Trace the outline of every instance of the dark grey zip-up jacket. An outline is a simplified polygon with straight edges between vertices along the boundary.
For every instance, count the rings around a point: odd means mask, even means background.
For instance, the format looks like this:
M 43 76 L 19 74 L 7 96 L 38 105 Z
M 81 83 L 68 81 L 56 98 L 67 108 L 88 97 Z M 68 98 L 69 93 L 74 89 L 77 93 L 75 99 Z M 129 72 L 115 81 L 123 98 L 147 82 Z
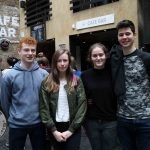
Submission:
M 111 50 L 110 53 L 112 75 L 112 77 L 114 88 L 115 93 L 118 99 L 118 100 L 122 100 L 126 98 L 125 95 L 126 90 L 125 87 L 125 74 L 124 70 L 123 55 L 122 47 L 118 45 L 114 45 Z M 142 50 L 137 49 L 136 51 L 136 55 L 141 59 L 145 67 L 149 77 L 150 77 L 150 54 L 146 52 L 140 51 Z

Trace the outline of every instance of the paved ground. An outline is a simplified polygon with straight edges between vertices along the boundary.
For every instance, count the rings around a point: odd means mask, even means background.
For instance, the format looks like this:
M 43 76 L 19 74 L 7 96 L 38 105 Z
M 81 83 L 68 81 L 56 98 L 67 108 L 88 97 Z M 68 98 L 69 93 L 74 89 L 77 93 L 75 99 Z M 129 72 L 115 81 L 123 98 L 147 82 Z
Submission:
M 88 139 L 84 132 L 83 133 L 83 129 L 82 132 L 81 145 L 80 150 L 92 150 Z M 5 146 L 5 143 L 7 139 L 8 134 L 6 133 L 0 140 L 0 150 L 8 150 L 9 148 Z M 29 138 L 27 138 L 25 148 L 27 150 L 32 150 L 30 143 Z M 116 148 L 116 150 L 121 150 L 123 149 Z

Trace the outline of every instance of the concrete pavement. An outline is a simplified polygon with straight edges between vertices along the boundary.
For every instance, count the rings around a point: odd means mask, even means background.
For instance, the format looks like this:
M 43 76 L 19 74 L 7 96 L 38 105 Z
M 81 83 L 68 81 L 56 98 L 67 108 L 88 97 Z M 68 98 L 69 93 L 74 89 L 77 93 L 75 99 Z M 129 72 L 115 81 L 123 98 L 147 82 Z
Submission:
M 82 129 L 82 134 L 81 143 L 80 150 L 92 150 L 88 139 L 86 135 Z M 5 144 L 8 137 L 8 133 L 6 132 L 4 136 L 0 139 L 0 150 L 9 150 L 9 149 L 8 146 L 7 148 Z M 32 150 L 29 138 L 28 136 L 27 138 L 25 146 L 25 149 L 28 150 Z M 117 149 L 115 150 L 123 150 L 121 149 L 115 148 Z

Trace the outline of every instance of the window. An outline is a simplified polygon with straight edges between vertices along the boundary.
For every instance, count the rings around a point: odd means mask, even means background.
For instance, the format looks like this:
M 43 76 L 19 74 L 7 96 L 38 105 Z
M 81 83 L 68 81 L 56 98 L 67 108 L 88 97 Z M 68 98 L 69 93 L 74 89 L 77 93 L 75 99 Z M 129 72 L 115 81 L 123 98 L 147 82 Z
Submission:
M 39 24 L 31 26 L 31 30 L 30 34 L 31 32 L 31 38 L 32 36 L 35 40 L 36 38 L 37 43 L 38 42 L 45 40 L 46 40 L 46 27 L 45 23 L 40 23 L 42 24 Z
M 70 10 L 73 10 L 73 13 L 87 9 L 88 9 L 99 6 L 114 2 L 118 1 L 120 0 L 71 0 L 70 3 L 73 4 L 73 7 L 70 8 Z
M 44 22 L 51 19 L 49 18 L 53 15 L 49 13 L 51 12 L 49 11 L 53 10 L 50 8 L 50 6 L 52 3 L 48 1 L 50 0 L 27 0 L 26 3 L 26 14 L 25 12 L 26 17 L 26 19 L 25 17 L 26 23 L 24 23 L 28 26 L 34 25 L 39 23 Z

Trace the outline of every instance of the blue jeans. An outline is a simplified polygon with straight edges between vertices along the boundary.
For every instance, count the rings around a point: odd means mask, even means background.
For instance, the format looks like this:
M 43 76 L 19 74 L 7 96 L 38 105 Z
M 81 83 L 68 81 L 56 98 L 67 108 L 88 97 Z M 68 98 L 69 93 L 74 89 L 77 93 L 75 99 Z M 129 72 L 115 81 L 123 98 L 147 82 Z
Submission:
M 45 150 L 45 137 L 46 139 L 45 133 L 45 129 L 44 125 L 41 125 L 36 127 L 30 128 L 10 128 L 9 133 L 9 150 L 23 150 L 25 145 L 27 135 L 29 134 L 29 136 L 32 147 L 33 150 Z
M 105 121 L 93 119 L 93 120 L 86 119 L 84 125 L 85 128 L 91 145 L 92 149 L 93 150 L 115 150 L 116 143 L 117 139 L 117 121 Z
M 123 148 L 123 150 L 150 150 L 150 119 L 128 119 L 120 118 L 119 116 L 118 121 L 117 130 L 119 139 Z

